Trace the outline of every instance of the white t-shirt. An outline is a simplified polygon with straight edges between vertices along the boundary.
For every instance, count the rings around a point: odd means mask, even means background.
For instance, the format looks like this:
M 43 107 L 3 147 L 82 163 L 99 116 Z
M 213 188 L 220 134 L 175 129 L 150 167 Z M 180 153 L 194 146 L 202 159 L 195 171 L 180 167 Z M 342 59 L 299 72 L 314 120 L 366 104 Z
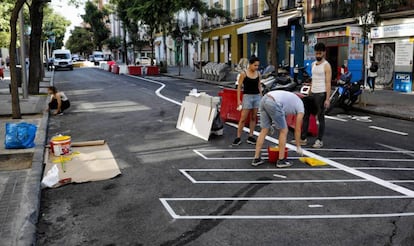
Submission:
M 325 60 L 320 64 L 316 64 L 316 62 L 315 61 L 312 65 L 312 83 L 311 92 L 314 93 L 321 93 L 326 92 L 326 88 L 325 79 L 326 78 L 325 73 L 325 66 L 328 62 Z
M 295 94 L 291 92 L 280 90 L 274 90 L 276 91 L 271 91 L 266 94 L 268 94 L 280 105 L 281 105 L 283 111 L 287 114 L 291 114 L 304 113 L 304 105 L 301 99 Z

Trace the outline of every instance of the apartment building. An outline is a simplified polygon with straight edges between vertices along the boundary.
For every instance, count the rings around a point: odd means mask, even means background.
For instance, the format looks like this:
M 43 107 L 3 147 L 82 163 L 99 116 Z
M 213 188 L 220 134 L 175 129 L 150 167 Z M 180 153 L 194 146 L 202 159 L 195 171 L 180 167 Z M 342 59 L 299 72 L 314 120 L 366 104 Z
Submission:
M 208 2 L 211 5 L 218 3 L 226 10 L 230 12 L 232 17 L 231 22 L 221 18 L 210 19 L 208 18 L 203 19 L 202 28 L 203 35 L 202 44 L 202 60 L 207 61 L 237 64 L 241 58 L 247 58 L 253 55 L 258 56 L 263 67 L 269 65 L 270 61 L 270 12 L 265 0 L 226 0 L 216 1 L 212 0 Z M 295 65 L 303 66 L 303 40 L 304 36 L 303 19 L 303 10 L 302 1 L 288 0 L 281 0 L 280 5 L 278 19 L 278 38 L 279 64 L 289 65 L 292 69 Z
M 338 78 L 341 65 L 346 65 L 353 75 L 353 81 L 360 80 L 368 70 L 362 68 L 370 66 L 369 57 L 373 56 L 379 64 L 379 70 L 376 84 L 380 87 L 389 88 L 404 91 L 411 91 L 413 65 L 414 5 L 414 0 L 365 1 L 345 0 L 307 0 L 306 22 L 305 29 L 305 64 L 310 64 L 314 59 L 313 45 L 317 42 L 323 42 L 327 47 L 327 58 L 333 69 L 333 76 Z

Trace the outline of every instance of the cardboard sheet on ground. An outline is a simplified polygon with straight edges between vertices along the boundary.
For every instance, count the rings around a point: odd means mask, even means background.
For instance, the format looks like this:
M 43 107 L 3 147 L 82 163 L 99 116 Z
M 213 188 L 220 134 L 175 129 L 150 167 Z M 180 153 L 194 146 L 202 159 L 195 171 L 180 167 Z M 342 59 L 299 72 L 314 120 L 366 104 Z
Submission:
M 103 180 L 109 179 L 115 177 L 121 173 L 117 163 L 107 144 L 90 146 L 80 147 L 72 147 L 72 155 L 63 157 L 63 166 L 60 157 L 57 157 L 52 154 L 49 155 L 44 172 L 42 183 L 44 185 L 45 176 L 47 176 L 49 169 L 51 174 L 55 170 L 54 166 L 56 165 L 58 172 L 58 182 L 50 188 L 55 188 L 70 183 L 78 183 Z

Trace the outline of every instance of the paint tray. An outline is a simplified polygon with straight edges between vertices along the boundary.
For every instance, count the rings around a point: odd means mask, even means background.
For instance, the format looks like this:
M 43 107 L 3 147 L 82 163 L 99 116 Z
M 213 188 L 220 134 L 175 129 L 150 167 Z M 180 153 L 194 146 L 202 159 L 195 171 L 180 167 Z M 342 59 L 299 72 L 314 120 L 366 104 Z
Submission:
M 311 166 L 321 166 L 326 165 L 328 164 L 324 162 L 315 158 L 307 157 L 302 157 L 298 159 L 300 160 L 300 161 L 307 164 Z

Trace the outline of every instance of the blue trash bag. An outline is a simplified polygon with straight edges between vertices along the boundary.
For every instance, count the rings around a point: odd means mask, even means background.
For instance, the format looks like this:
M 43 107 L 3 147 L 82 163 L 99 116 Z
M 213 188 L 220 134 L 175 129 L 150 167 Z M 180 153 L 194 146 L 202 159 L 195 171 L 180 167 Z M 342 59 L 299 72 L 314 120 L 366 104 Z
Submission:
M 6 123 L 5 140 L 5 148 L 8 149 L 18 149 L 31 148 L 35 146 L 34 140 L 36 135 L 37 126 L 32 124 L 31 124 L 23 122 L 21 123 Z

